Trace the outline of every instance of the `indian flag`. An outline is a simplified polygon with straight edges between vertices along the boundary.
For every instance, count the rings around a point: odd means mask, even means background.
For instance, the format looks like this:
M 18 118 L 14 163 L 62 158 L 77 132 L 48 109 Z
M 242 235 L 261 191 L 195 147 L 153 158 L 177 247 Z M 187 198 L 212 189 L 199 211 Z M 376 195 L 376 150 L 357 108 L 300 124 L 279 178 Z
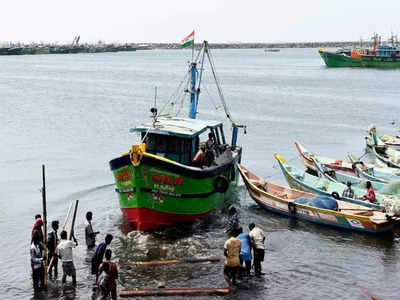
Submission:
M 181 41 L 181 48 L 184 48 L 194 45 L 194 29 L 190 34 Z

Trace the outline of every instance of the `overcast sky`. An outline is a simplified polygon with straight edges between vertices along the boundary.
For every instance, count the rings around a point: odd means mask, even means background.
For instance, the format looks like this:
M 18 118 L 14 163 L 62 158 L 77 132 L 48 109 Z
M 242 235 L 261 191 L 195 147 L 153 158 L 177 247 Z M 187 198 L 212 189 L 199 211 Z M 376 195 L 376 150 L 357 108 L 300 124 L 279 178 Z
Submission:
M 369 39 L 375 31 L 387 38 L 391 32 L 400 33 L 400 0 L 373 1 L 367 0 L 296 0 L 292 1 L 282 0 L 204 0 L 200 1 L 178 0 L 8 0 L 0 0 L 0 41 L 19 41 L 28 42 L 33 41 L 56 42 L 72 41 L 74 36 L 79 34 L 82 42 L 94 42 L 101 40 L 108 42 L 178 42 L 194 29 L 197 42 L 205 39 L 211 42 L 263 42 L 338 41 Z

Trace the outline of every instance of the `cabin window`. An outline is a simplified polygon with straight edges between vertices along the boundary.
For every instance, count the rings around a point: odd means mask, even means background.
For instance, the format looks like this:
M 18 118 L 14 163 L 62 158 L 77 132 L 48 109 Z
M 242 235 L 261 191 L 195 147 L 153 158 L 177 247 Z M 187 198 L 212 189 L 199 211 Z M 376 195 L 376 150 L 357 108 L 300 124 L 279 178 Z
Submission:
M 145 141 L 146 145 L 146 151 L 150 153 L 158 155 L 183 164 L 190 164 L 191 160 L 194 155 L 193 152 L 193 144 L 195 140 L 188 138 L 184 138 L 172 136 L 155 134 L 148 134 Z M 144 137 L 144 133 L 142 133 L 142 138 Z

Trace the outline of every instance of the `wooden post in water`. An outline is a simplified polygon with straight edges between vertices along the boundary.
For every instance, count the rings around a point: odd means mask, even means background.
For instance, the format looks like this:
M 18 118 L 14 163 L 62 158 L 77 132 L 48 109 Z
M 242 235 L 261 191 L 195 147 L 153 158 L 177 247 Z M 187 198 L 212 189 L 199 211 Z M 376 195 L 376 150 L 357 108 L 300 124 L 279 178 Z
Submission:
M 73 217 L 71 226 L 70 231 L 69 239 L 71 240 L 73 238 L 74 234 L 74 227 L 77 211 L 79 200 L 76 200 L 75 205 Z
M 45 166 L 43 163 L 42 168 L 42 199 L 43 219 L 43 246 L 44 244 L 43 251 L 44 252 L 43 256 L 45 273 L 44 276 L 44 284 L 46 287 L 48 282 L 47 261 L 47 215 L 46 198 L 46 194 L 45 173 Z

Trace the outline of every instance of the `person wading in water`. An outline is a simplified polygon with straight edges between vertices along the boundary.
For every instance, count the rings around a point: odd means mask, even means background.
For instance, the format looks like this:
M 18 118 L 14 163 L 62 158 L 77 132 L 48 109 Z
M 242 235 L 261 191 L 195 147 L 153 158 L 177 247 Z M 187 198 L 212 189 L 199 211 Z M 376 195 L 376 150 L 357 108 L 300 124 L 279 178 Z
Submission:
M 91 211 L 88 211 L 86 214 L 85 229 L 85 236 L 86 244 L 88 249 L 91 249 L 95 247 L 96 235 L 100 233 L 98 231 L 94 232 L 92 225 L 92 217 L 93 215 Z
M 252 241 L 253 250 L 254 254 L 254 259 L 255 275 L 258 276 L 266 274 L 262 272 L 261 262 L 264 261 L 265 249 L 264 243 L 265 241 L 265 237 L 264 233 L 260 228 L 256 227 L 254 223 L 250 223 L 249 226 L 250 231 L 249 235 Z
M 53 262 L 53 264 L 49 270 L 49 275 L 51 275 L 51 272 L 53 268 L 54 270 L 54 277 L 57 278 L 58 276 L 58 257 L 56 253 L 56 249 L 58 241 L 58 236 L 57 231 L 59 227 L 59 221 L 56 220 L 51 223 L 53 230 L 52 232 L 48 233 L 47 241 L 48 255 L 48 266 L 50 263 L 52 258 L 54 257 Z

